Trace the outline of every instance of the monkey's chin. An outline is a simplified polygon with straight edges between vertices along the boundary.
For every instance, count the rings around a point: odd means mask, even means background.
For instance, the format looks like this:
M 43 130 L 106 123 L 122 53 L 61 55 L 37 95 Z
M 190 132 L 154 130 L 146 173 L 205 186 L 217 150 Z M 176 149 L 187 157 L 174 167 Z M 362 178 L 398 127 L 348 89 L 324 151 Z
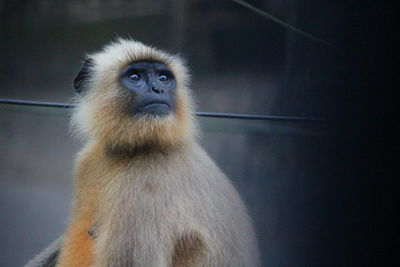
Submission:
M 169 105 L 164 103 L 152 103 L 139 108 L 137 115 L 141 116 L 139 115 L 147 116 L 147 115 L 160 117 L 163 116 L 167 116 L 171 113 L 171 109 Z

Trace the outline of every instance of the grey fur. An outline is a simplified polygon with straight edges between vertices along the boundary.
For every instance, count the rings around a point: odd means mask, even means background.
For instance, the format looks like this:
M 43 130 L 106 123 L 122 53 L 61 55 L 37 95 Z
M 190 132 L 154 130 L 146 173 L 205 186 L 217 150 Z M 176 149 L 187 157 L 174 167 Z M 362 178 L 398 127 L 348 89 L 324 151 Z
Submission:
M 260 264 L 256 237 L 245 206 L 235 188 L 198 143 L 195 137 L 196 122 L 192 116 L 193 110 L 188 81 L 187 69 L 180 59 L 135 41 L 119 40 L 98 53 L 91 55 L 93 64 L 87 86 L 87 94 L 81 97 L 73 115 L 73 125 L 78 133 L 87 137 L 87 142 L 77 159 L 75 182 L 75 197 L 73 203 L 70 225 L 65 234 L 65 241 L 59 255 L 57 246 L 46 250 L 32 261 L 35 266 L 54 266 L 54 259 L 58 258 L 58 267 L 80 267 L 82 262 L 98 267 L 128 266 L 145 267 L 256 267 Z M 161 118 L 124 116 L 120 108 L 130 99 L 122 96 L 123 88 L 117 83 L 120 72 L 124 66 L 138 60 L 153 60 L 166 64 L 174 74 L 177 82 L 176 97 L 177 112 Z M 82 249 L 81 237 L 77 232 L 92 238 L 90 250 Z M 90 227 L 95 236 L 91 237 L 87 231 Z M 88 220 L 88 224 L 79 224 Z
M 51 243 L 48 247 L 43 250 L 31 260 L 26 264 L 25 263 L 24 267 L 55 267 L 57 262 L 58 255 L 62 244 L 62 236 Z

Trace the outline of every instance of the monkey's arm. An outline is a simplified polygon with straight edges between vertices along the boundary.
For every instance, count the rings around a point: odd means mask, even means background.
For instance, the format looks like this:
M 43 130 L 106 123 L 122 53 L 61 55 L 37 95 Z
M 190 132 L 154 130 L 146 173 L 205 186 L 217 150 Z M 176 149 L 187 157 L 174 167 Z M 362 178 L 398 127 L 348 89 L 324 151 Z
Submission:
M 61 248 L 63 237 L 60 237 L 54 241 L 46 248 L 37 255 L 25 265 L 23 266 L 26 267 L 52 267 L 56 266 L 57 261 L 59 253 L 59 252 Z
M 68 267 L 73 266 L 86 267 L 92 265 L 92 239 L 88 231 L 91 226 L 91 220 L 88 218 L 83 218 L 80 216 L 72 221 L 71 222 L 65 234 L 63 246 L 58 259 L 58 263 L 57 267 Z
M 100 191 L 99 184 L 97 179 L 100 175 L 96 171 L 98 165 L 94 164 L 94 159 L 99 158 L 99 153 L 94 146 L 87 146 L 80 153 L 77 164 L 74 185 L 75 189 L 74 198 L 68 226 L 64 235 L 63 245 L 59 257 L 57 267 L 71 267 L 76 266 L 83 267 L 92 266 L 93 258 L 93 239 L 88 231 L 94 226 L 93 221 L 94 213 L 96 202 L 99 198 L 98 195 Z

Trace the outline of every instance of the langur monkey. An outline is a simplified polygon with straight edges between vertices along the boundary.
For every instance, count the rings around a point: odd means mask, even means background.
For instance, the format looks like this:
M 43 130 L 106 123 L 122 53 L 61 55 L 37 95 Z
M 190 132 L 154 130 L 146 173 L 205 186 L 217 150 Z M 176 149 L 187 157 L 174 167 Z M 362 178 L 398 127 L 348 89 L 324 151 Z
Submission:
M 235 188 L 196 141 L 196 126 L 191 95 L 188 86 L 188 74 L 184 62 L 178 57 L 133 40 L 119 39 L 98 52 L 88 56 L 74 82 L 78 97 L 77 104 L 72 116 L 72 126 L 76 133 L 85 137 L 86 143 L 76 159 L 74 196 L 69 224 L 64 235 L 45 251 L 30 262 L 27 266 L 85 267 L 90 266 L 102 267 L 119 266 L 156 267 L 206 266 L 219 267 L 259 266 L 259 255 L 255 235 L 248 213 Z

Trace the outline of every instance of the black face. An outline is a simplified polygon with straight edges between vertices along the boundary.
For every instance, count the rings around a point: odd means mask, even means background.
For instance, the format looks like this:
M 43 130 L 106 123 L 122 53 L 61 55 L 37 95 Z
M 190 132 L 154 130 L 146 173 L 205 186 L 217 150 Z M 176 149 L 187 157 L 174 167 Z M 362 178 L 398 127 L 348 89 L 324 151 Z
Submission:
M 121 83 L 133 96 L 134 100 L 130 108 L 131 113 L 137 115 L 144 114 L 149 114 L 163 116 L 175 111 L 175 99 L 176 81 L 172 73 L 165 64 L 157 62 L 145 61 L 132 63 L 123 69 L 120 78 Z

